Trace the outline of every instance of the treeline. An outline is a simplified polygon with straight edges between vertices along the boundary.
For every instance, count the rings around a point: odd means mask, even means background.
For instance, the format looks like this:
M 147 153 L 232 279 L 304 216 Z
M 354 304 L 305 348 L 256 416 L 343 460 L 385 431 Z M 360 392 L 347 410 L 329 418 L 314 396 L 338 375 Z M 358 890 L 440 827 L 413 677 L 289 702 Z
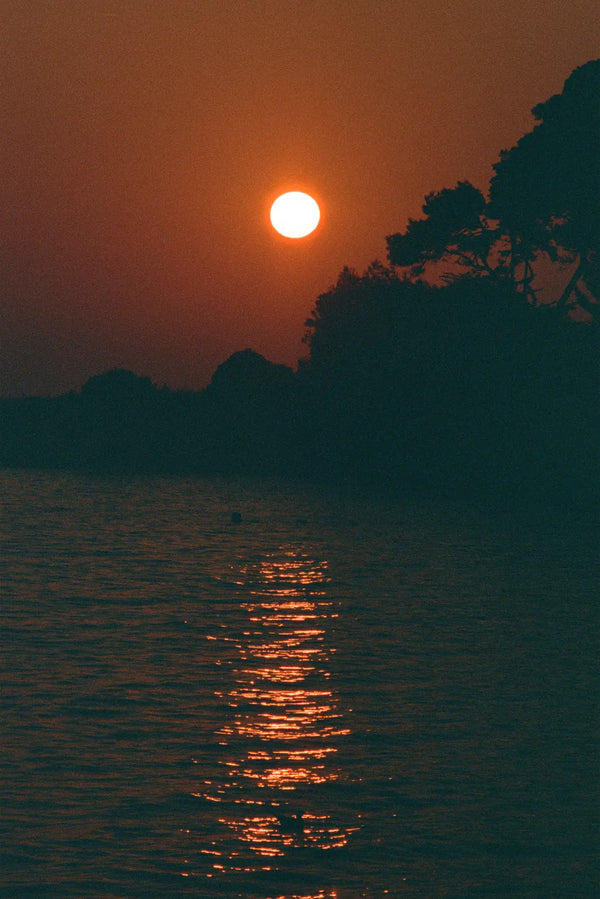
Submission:
M 29 398 L 0 400 L 0 465 L 120 472 L 285 474 L 372 484 L 388 489 L 457 495 L 579 498 L 591 495 L 598 486 L 598 328 L 595 321 L 600 280 L 597 140 L 600 135 L 600 62 L 592 62 L 574 71 L 561 94 L 533 109 L 538 123 L 511 151 L 501 153 L 487 198 L 466 181 L 426 197 L 421 219 L 410 220 L 404 232 L 388 236 L 388 265 L 374 263 L 363 275 L 344 268 L 334 285 L 317 299 L 304 336 L 309 353 L 296 370 L 273 364 L 251 350 L 236 353 L 218 368 L 204 392 L 172 391 L 123 369 L 92 377 L 80 391 L 51 399 Z M 556 269 L 554 302 L 536 294 L 535 270 L 541 260 Z M 445 272 L 435 285 L 422 279 L 432 264 Z
M 89 470 L 110 473 L 133 473 L 286 472 L 294 469 L 293 452 L 298 430 L 296 415 L 296 382 L 291 368 L 274 365 L 250 349 L 233 355 L 218 368 L 208 388 L 200 392 L 159 389 L 148 379 L 121 368 L 90 378 L 81 390 L 53 398 L 0 399 L 0 419 L 3 437 L 0 449 L 0 463 L 4 467 L 28 467 Z
M 0 401 L 1 463 L 4 467 L 66 468 L 109 473 L 234 473 L 279 474 L 366 483 L 400 490 L 451 494 L 488 493 L 582 495 L 598 484 L 598 331 L 544 307 L 534 308 L 498 286 L 469 279 L 439 288 L 413 283 L 377 266 L 361 276 L 345 271 L 331 291 L 320 297 L 310 331 L 310 358 L 296 371 L 271 363 L 250 349 L 235 354 L 218 368 L 208 388 L 200 392 L 171 391 L 123 369 L 92 377 L 80 391 L 53 398 L 7 399 Z

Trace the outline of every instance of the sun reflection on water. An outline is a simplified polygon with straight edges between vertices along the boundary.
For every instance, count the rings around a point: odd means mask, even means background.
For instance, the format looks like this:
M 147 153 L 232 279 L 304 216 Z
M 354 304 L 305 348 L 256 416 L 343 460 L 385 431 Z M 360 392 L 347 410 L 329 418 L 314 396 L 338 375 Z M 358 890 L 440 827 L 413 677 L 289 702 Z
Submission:
M 236 640 L 237 660 L 232 662 L 233 684 L 222 697 L 233 713 L 217 734 L 222 751 L 220 778 L 206 782 L 202 797 L 221 804 L 220 821 L 258 861 L 247 870 L 267 870 L 264 865 L 300 849 L 329 850 L 346 846 L 351 829 L 334 822 L 332 814 L 324 813 L 318 791 L 341 776 L 334 763 L 339 740 L 349 733 L 331 682 L 330 662 L 336 648 L 331 645 L 330 624 L 338 615 L 334 604 L 327 599 L 328 570 L 326 562 L 313 560 L 290 548 L 241 569 L 235 583 L 245 589 L 241 605 L 247 616 L 247 625 Z M 337 893 L 320 891 L 301 899 L 334 899 Z M 224 857 L 214 863 L 214 870 L 224 870 Z

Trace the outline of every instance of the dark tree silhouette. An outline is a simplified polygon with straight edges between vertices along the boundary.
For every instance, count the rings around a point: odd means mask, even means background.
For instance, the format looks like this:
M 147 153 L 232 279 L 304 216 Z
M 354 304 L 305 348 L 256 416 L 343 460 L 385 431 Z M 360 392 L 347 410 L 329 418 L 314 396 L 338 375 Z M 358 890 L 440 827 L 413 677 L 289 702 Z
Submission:
M 253 402 L 270 391 L 277 394 L 281 389 L 287 389 L 294 375 L 289 367 L 272 363 L 251 348 L 234 353 L 217 368 L 208 387 L 208 394 L 222 404 L 235 406 L 236 411 L 241 407 Z
M 466 180 L 458 183 L 454 188 L 428 194 L 422 208 L 426 218 L 415 220 L 410 218 L 406 231 L 387 236 L 388 258 L 392 265 L 408 268 L 412 278 L 422 275 L 428 263 L 446 262 L 451 266 L 442 276 L 442 280 L 448 282 L 464 277 L 487 277 L 508 282 L 535 303 L 535 294 L 531 286 L 533 275 L 531 264 L 534 254 L 531 244 L 517 241 L 512 233 L 506 232 L 492 216 L 483 194 Z
M 485 217 L 486 203 L 483 194 L 468 181 L 461 181 L 453 188 L 429 193 L 422 208 L 425 218 L 419 219 L 410 219 L 406 231 L 387 236 L 389 261 L 394 265 L 410 267 L 413 275 L 421 275 L 427 262 L 448 261 L 471 271 L 490 275 L 494 272 L 494 266 L 490 259 L 490 251 L 497 238 L 497 231 Z
M 289 468 L 295 455 L 296 403 L 294 374 L 288 366 L 273 364 L 250 348 L 235 353 L 218 367 L 205 393 L 211 443 L 210 456 L 216 469 L 259 472 L 283 470 Z
M 531 110 L 538 123 L 512 150 L 502 152 L 491 183 L 488 204 L 481 192 L 467 181 L 460 182 L 453 188 L 430 193 L 423 204 L 424 219 L 409 219 L 406 231 L 387 236 L 388 260 L 394 265 L 408 268 L 412 277 L 420 276 L 429 262 L 446 262 L 452 265 L 444 280 L 451 280 L 463 274 L 485 276 L 508 281 L 535 305 L 537 297 L 532 286 L 535 261 L 542 252 L 558 264 L 574 264 L 574 270 L 557 304 L 561 307 L 578 303 L 594 313 L 600 291 L 600 59 L 576 69 L 566 81 L 563 92 Z
M 594 480 L 594 396 L 597 344 L 595 330 L 568 320 L 554 309 L 517 302 L 511 281 L 474 275 L 438 288 L 411 281 L 377 263 L 362 275 L 344 268 L 336 284 L 318 298 L 304 338 L 310 348 L 310 358 L 303 371 L 303 390 L 311 394 L 315 468 L 335 477 L 375 480 L 406 489 L 502 496 L 576 492 Z
M 348 266 L 343 269 L 334 285 L 318 297 L 310 318 L 305 322 L 307 330 L 303 341 L 310 347 L 312 368 L 325 364 L 329 371 L 335 366 L 339 375 L 344 376 L 347 361 L 351 360 L 353 365 L 363 357 L 381 356 L 384 347 L 397 331 L 400 285 L 407 283 L 392 270 L 375 261 L 362 276 Z M 415 285 L 410 285 L 405 289 L 415 291 Z M 421 295 L 424 290 L 417 288 Z
M 445 339 L 437 305 L 438 290 L 420 282 L 414 283 L 379 263 L 373 263 L 362 276 L 347 268 L 342 271 L 335 285 L 319 297 L 307 326 L 305 341 L 310 349 L 310 360 L 304 371 L 304 389 L 312 398 L 311 418 L 315 433 L 315 466 L 335 476 L 377 479 L 415 485 L 426 477 L 430 468 L 427 459 L 435 442 L 433 435 L 437 427 L 433 385 L 437 379 L 440 343 Z
M 82 466 L 109 471 L 154 470 L 164 464 L 158 424 L 160 417 L 160 393 L 149 378 L 142 377 L 126 369 L 116 369 L 91 377 L 82 387 L 79 405 L 79 444 Z
M 534 107 L 532 112 L 538 124 L 510 150 L 502 152 L 490 185 L 490 213 L 500 221 L 502 227 L 521 248 L 521 254 L 531 257 L 535 251 L 545 251 L 553 260 L 577 264 L 558 302 L 562 307 L 575 297 L 584 305 L 590 305 L 578 284 L 582 281 L 597 299 L 600 294 L 600 59 L 576 68 L 565 83 L 563 92 Z

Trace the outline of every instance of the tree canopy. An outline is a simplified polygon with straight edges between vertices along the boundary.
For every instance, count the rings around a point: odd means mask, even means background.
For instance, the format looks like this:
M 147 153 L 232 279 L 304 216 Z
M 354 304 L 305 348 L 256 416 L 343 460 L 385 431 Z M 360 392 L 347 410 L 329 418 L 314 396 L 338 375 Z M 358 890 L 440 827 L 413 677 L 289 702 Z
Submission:
M 555 261 L 577 262 L 576 270 L 562 294 L 558 304 L 566 304 L 579 280 L 583 280 L 594 295 L 599 298 L 600 202 L 600 60 L 593 60 L 575 70 L 565 83 L 563 92 L 534 107 L 532 112 L 538 124 L 510 150 L 501 152 L 490 187 L 489 211 L 500 222 L 502 227 L 524 246 L 544 251 Z M 577 299 L 585 299 L 580 290 Z
M 542 253 L 557 264 L 576 264 L 558 301 L 559 306 L 579 304 L 592 311 L 600 293 L 600 59 L 577 68 L 566 81 L 562 93 L 533 108 L 532 112 L 538 124 L 511 149 L 502 151 L 491 183 L 487 202 L 481 192 L 467 181 L 460 181 L 455 187 L 428 194 L 422 208 L 424 218 L 410 219 L 405 231 L 387 236 L 388 260 L 395 266 L 408 267 L 412 276 L 419 276 L 430 262 L 448 262 L 452 266 L 445 276 L 450 279 L 465 273 L 504 279 L 510 282 L 535 304 L 536 298 L 532 287 L 534 263 Z
M 485 217 L 486 203 L 483 194 L 468 181 L 461 181 L 454 188 L 428 193 L 422 208 L 425 217 L 420 219 L 410 219 L 405 232 L 387 236 L 389 260 L 393 265 L 410 267 L 413 275 L 421 274 L 427 262 L 446 260 L 475 271 L 491 274 L 493 270 L 489 260 L 490 250 L 496 236 Z

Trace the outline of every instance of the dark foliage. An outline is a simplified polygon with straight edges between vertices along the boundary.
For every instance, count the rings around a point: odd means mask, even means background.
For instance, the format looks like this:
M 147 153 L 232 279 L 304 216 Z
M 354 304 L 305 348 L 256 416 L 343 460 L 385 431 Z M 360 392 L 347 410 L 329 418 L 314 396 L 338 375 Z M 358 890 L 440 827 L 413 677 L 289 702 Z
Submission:
M 413 274 L 421 274 L 427 262 L 448 260 L 471 269 L 491 273 L 492 269 L 488 258 L 491 247 L 496 238 L 496 233 L 485 219 L 486 201 L 481 192 L 465 180 L 454 188 L 428 194 L 422 208 L 425 217 L 417 220 L 410 219 L 405 232 L 388 236 L 388 256 L 391 264 L 411 268 Z
M 557 305 L 584 308 L 591 317 L 597 313 L 600 287 L 600 59 L 577 68 L 566 81 L 563 92 L 531 110 L 539 123 L 509 151 L 501 151 L 490 186 L 489 201 L 467 181 L 459 182 L 454 188 L 430 193 L 423 206 L 424 218 L 409 220 L 406 231 L 387 236 L 388 257 L 391 264 L 407 268 L 412 276 L 422 275 L 428 263 L 441 262 L 449 264 L 445 276 L 448 280 L 467 273 L 511 282 L 533 305 L 538 301 L 532 285 L 536 263 L 542 254 L 559 265 L 575 264 L 564 286 Z
M 296 382 L 290 368 L 272 364 L 251 349 L 235 354 L 218 368 L 209 387 L 204 392 L 182 392 L 156 388 L 148 378 L 142 378 L 127 370 L 115 370 L 90 378 L 80 392 L 49 399 L 33 398 L 0 400 L 0 425 L 4 438 L 0 451 L 0 463 L 4 466 L 25 466 L 51 468 L 70 468 L 108 472 L 168 472 L 249 471 L 262 472 L 285 471 L 299 459 L 296 441 Z
M 311 387 L 320 439 L 316 462 L 334 474 L 356 477 L 357 472 L 384 483 L 439 493 L 491 495 L 557 493 L 576 495 L 593 489 L 596 473 L 598 329 L 571 322 L 555 309 L 529 306 L 509 285 L 473 277 L 439 288 L 408 282 L 381 268 L 370 269 L 362 277 L 345 271 L 334 288 L 319 298 L 307 334 L 312 359 L 304 374 Z
M 574 277 L 567 286 L 559 302 L 566 305 L 578 280 L 585 281 L 593 294 L 599 298 L 600 206 L 600 60 L 594 60 L 576 69 L 566 81 L 563 92 L 536 106 L 532 111 L 538 123 L 532 131 L 522 137 L 514 148 L 502 152 L 490 185 L 490 211 L 522 245 L 546 251 L 553 258 L 579 262 Z
M 298 433 L 296 383 L 292 370 L 286 366 L 273 364 L 250 348 L 236 353 L 218 367 L 205 394 L 208 417 L 207 432 L 210 443 L 209 455 L 215 470 L 227 472 L 234 471 L 268 473 L 293 471 L 299 456 L 297 441 Z

